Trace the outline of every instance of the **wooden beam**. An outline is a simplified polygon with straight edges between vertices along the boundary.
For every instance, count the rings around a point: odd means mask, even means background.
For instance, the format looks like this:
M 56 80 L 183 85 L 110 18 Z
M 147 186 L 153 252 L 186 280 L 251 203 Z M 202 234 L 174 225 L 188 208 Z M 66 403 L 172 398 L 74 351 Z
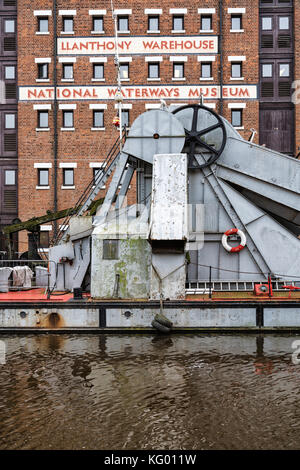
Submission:
M 69 208 L 55 212 L 49 212 L 45 215 L 33 218 L 26 221 L 11 225 L 3 227 L 2 232 L 6 235 L 18 232 L 23 230 L 27 230 L 29 231 L 33 230 L 36 226 L 60 219 L 70 216 L 75 215 L 78 209 L 73 208 Z M 96 209 L 99 205 L 103 203 L 103 198 L 92 202 L 89 208 L 90 215 L 94 215 Z

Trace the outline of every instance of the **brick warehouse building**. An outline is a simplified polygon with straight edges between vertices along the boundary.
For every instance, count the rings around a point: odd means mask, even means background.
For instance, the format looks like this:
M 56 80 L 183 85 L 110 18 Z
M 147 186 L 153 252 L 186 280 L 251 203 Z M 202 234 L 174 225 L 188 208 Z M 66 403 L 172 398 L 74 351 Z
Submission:
M 2 122 L 1 195 L 1 226 L 11 222 L 17 216 L 22 220 L 73 206 L 119 135 L 112 123 L 115 114 L 116 68 L 114 64 L 114 30 L 110 0 L 0 0 L 0 8 L 3 48 L 0 61 L 5 68 L 7 60 L 13 64 L 17 58 L 18 72 L 13 80 L 2 75 L 5 85 L 18 84 L 18 119 L 12 119 L 17 102 L 8 94 L 1 102 Z M 192 0 L 188 2 L 163 0 L 142 1 L 114 0 L 115 11 L 118 16 L 118 31 L 123 95 L 123 117 L 129 126 L 141 112 L 159 106 L 161 97 L 169 104 L 199 103 L 201 92 L 205 103 L 234 124 L 244 138 L 248 139 L 253 128 L 258 131 L 255 142 L 295 156 L 299 151 L 300 141 L 297 135 L 297 126 L 300 121 L 299 108 L 292 103 L 292 83 L 298 76 L 299 56 L 295 48 L 300 20 L 300 3 L 287 0 Z M 41 227 L 40 245 L 46 246 L 53 232 L 52 223 Z M 26 251 L 27 234 L 20 231 L 18 251 Z M 6 19 L 14 20 L 14 27 L 6 31 Z M 131 181 L 131 199 L 135 201 L 135 182 Z M 15 169 L 18 162 L 18 176 L 6 170 Z

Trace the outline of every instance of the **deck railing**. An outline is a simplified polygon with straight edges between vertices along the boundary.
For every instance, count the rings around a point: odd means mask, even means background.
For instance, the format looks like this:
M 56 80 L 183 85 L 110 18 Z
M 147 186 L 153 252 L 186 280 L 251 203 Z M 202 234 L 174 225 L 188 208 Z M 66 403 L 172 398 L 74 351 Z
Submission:
M 52 263 L 57 264 L 53 261 L 43 260 L 32 260 L 20 259 L 8 260 L 0 259 L 0 292 L 16 291 L 23 290 L 43 288 L 48 292 L 50 292 L 50 264 Z M 56 272 L 55 268 L 54 272 Z

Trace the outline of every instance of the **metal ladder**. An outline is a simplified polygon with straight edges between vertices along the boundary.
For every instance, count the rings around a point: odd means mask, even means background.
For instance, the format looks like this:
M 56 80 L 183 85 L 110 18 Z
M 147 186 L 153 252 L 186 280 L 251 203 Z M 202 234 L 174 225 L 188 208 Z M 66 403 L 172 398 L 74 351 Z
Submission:
M 97 196 L 103 186 L 111 175 L 117 164 L 120 157 L 120 138 L 118 138 L 113 145 L 102 164 L 102 166 L 97 173 L 95 178 L 92 179 L 85 189 L 73 208 L 71 208 L 62 223 L 56 237 L 53 238 L 52 243 L 53 245 L 57 245 L 61 241 L 65 239 L 69 231 L 69 223 L 72 216 L 80 216 L 86 212 Z M 126 135 L 126 130 L 125 129 L 122 138 L 122 143 Z

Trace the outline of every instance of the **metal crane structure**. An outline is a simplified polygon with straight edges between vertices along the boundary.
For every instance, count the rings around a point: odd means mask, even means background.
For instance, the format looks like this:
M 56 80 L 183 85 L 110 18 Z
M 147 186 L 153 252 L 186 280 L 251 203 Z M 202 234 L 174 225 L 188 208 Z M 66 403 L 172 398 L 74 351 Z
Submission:
M 184 299 L 187 287 L 197 292 L 211 283 L 219 290 L 243 289 L 255 282 L 265 282 L 269 279 L 297 284 L 300 277 L 300 162 L 296 159 L 244 140 L 229 122 L 204 105 L 192 104 L 179 107 L 162 105 L 161 109 L 150 110 L 138 116 L 132 125 L 120 152 L 112 152 L 93 185 L 81 200 L 80 209 L 70 218 L 69 227 L 50 250 L 49 255 L 57 269 L 51 271 L 51 285 L 53 290 L 73 290 L 87 284 L 87 277 L 91 280 L 91 295 L 95 298 L 166 299 Z M 103 202 L 94 218 L 83 215 L 110 176 L 111 180 Z M 126 205 L 126 196 L 135 173 L 137 186 L 137 204 Z

